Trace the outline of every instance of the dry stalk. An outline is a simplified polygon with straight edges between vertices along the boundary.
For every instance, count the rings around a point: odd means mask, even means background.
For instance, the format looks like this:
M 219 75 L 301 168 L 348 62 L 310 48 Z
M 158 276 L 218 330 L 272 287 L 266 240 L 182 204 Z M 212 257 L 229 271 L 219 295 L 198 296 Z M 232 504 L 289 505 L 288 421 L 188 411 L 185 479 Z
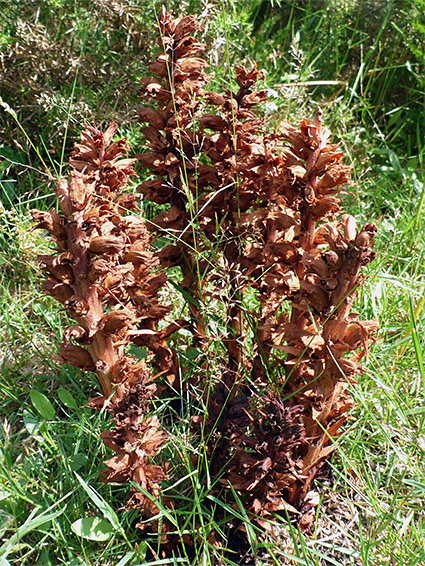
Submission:
M 158 303 L 158 291 L 165 283 L 166 277 L 149 247 L 149 237 L 143 220 L 136 213 L 138 196 L 124 192 L 130 178 L 136 175 L 132 167 L 136 160 L 125 157 L 128 150 L 125 140 L 111 141 L 117 130 L 117 124 L 111 124 L 104 132 L 88 124 L 70 159 L 71 171 L 69 180 L 59 180 L 55 190 L 59 204 L 59 213 L 53 208 L 48 212 L 32 211 L 38 228 L 47 230 L 57 247 L 51 255 L 39 256 L 45 272 L 44 291 L 60 302 L 68 315 L 77 323 L 66 328 L 59 352 L 60 361 L 95 373 L 102 396 L 88 401 L 91 408 L 106 407 L 115 422 L 115 430 L 102 432 L 102 441 L 116 453 L 106 464 L 103 474 L 105 481 L 134 481 L 155 497 L 158 491 L 158 483 L 167 477 L 163 468 L 150 462 L 159 452 L 167 436 L 157 417 L 149 414 L 149 400 L 158 388 L 152 381 L 160 374 L 174 384 L 176 377 L 174 357 L 165 340 L 177 325 L 170 325 L 160 332 L 156 330 L 157 324 L 172 308 Z M 140 491 L 132 490 L 130 504 L 152 515 L 157 511 L 154 504 Z M 147 347 L 153 354 L 151 364 L 156 376 L 144 359 L 138 361 L 127 351 L 131 343 Z

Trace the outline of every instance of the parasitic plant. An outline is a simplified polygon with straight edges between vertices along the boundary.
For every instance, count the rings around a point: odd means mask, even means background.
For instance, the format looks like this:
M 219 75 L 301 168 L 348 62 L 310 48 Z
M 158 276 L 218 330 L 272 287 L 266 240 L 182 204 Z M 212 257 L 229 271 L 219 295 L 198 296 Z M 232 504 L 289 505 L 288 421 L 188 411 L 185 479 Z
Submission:
M 150 461 L 159 452 L 166 437 L 157 417 L 149 414 L 149 400 L 158 387 L 152 382 L 160 375 L 173 384 L 176 378 L 174 355 L 164 339 L 177 327 L 170 324 L 160 332 L 156 330 L 157 324 L 172 308 L 158 303 L 158 292 L 167 280 L 164 272 L 158 269 L 158 261 L 150 249 L 148 233 L 143 220 L 136 212 L 138 197 L 125 191 L 130 178 L 136 175 L 132 167 L 136 159 L 126 157 L 128 150 L 125 140 L 112 141 L 118 126 L 112 122 L 104 132 L 92 126 L 87 126 L 73 152 L 70 161 L 71 170 L 69 180 L 60 179 L 55 190 L 59 205 L 59 213 L 53 208 L 47 212 L 33 210 L 33 217 L 38 227 L 47 230 L 57 247 L 53 254 L 38 257 L 45 270 L 44 291 L 59 301 L 74 324 L 65 329 L 59 352 L 59 361 L 95 373 L 102 395 L 88 401 L 91 408 L 106 408 L 114 420 L 115 429 L 101 433 L 104 444 L 116 454 L 105 462 L 104 481 L 133 481 L 155 497 L 158 489 L 158 482 L 166 478 L 165 470 Z M 131 490 L 131 504 L 153 514 L 156 508 L 141 491 Z M 150 368 L 144 359 L 137 360 L 127 351 L 130 343 L 147 347 L 153 354 Z
M 209 473 L 227 490 L 230 483 L 257 521 L 267 528 L 273 512 L 286 510 L 298 515 L 302 528 L 307 529 L 313 520 L 310 484 L 334 448 L 332 440 L 343 423 L 352 404 L 346 390 L 361 370 L 359 361 L 366 352 L 376 322 L 362 322 L 350 311 L 357 289 L 361 283 L 360 268 L 375 257 L 371 247 L 376 228 L 369 223 L 358 230 L 354 218 L 341 212 L 341 186 L 349 181 L 349 168 L 342 163 L 342 151 L 330 142 L 330 132 L 323 126 L 320 108 L 312 121 L 303 119 L 298 129 L 283 121 L 276 131 L 266 132 L 264 121 L 254 113 L 255 107 L 266 99 L 266 93 L 256 88 L 261 72 L 235 67 L 237 89 L 218 94 L 206 91 L 205 62 L 198 54 L 204 48 L 189 34 L 197 28 L 194 17 L 174 19 L 163 11 L 158 25 L 160 52 L 148 68 L 155 76 L 142 79 L 144 95 L 155 102 L 155 107 L 145 107 L 138 112 L 140 121 L 150 124 L 142 129 L 153 151 L 139 156 L 140 162 L 154 173 L 156 178 L 141 185 L 145 198 L 170 206 L 150 223 L 152 231 L 174 238 L 174 243 L 158 253 L 163 265 L 180 265 L 182 272 L 182 286 L 197 300 L 215 296 L 224 301 L 219 285 L 224 278 L 230 285 L 226 310 L 227 333 L 223 338 L 228 358 L 222 361 L 222 377 L 205 393 L 206 415 L 193 417 L 194 429 L 208 439 Z M 243 294 L 249 287 L 255 294 L 260 307 L 249 313 L 243 305 Z M 253 332 L 254 348 L 246 352 L 244 339 L 249 331 Z M 199 327 L 203 329 L 202 313 L 190 307 Z M 211 249 L 215 252 L 215 260 L 207 259 Z
M 148 67 L 151 75 L 140 80 L 145 104 L 137 113 L 149 150 L 127 159 L 125 139 L 111 143 L 117 127 L 111 124 L 105 132 L 88 125 L 72 155 L 69 181 L 61 180 L 56 189 L 60 211 L 32 212 L 38 227 L 48 230 L 58 249 L 51 256 L 40 256 L 46 275 L 44 290 L 58 300 L 75 324 L 66 329 L 58 357 L 64 362 L 95 373 L 102 395 L 88 402 L 92 408 L 106 407 L 113 419 L 115 429 L 102 433 L 104 444 L 115 452 L 102 473 L 106 481 L 134 481 L 143 491 L 131 488 L 129 504 L 151 517 L 159 512 L 155 502 L 166 470 L 153 461 L 168 436 L 151 410 L 152 398 L 169 387 L 182 392 L 199 411 L 190 418 L 191 429 L 205 449 L 205 455 L 193 450 L 191 465 L 202 475 L 207 457 L 208 494 L 245 506 L 249 518 L 271 533 L 275 512 L 296 515 L 303 530 L 309 529 L 315 516 L 311 484 L 334 449 L 334 442 L 352 404 L 348 389 L 362 369 L 359 362 L 366 353 L 377 323 L 361 321 L 351 309 L 357 290 L 362 283 L 361 268 L 375 257 L 371 248 L 376 229 L 371 223 L 357 229 L 355 219 L 341 210 L 342 187 L 349 182 L 349 168 L 343 164 L 339 146 L 331 143 L 319 108 L 312 120 L 303 119 L 297 128 L 284 121 L 272 132 L 254 110 L 266 100 L 265 92 L 256 88 L 263 74 L 255 69 L 235 68 L 235 85 L 221 93 L 209 92 L 204 60 L 200 55 L 204 48 L 191 34 L 199 28 L 194 15 L 175 19 L 163 10 L 158 21 L 159 53 Z M 192 330 L 191 344 L 207 354 L 209 322 L 202 306 L 210 301 L 219 301 L 222 308 L 222 348 L 217 354 L 215 378 L 210 380 L 208 355 L 190 380 L 180 379 L 176 358 L 166 341 L 182 325 Z M 181 274 L 179 285 L 188 304 L 188 320 L 157 326 L 172 309 L 158 303 L 158 292 L 166 281 L 166 269 L 178 266 Z M 137 197 L 125 191 L 136 159 L 151 175 L 138 187 L 144 198 L 162 208 L 146 225 L 138 213 Z M 129 352 L 130 343 L 149 349 L 149 362 L 134 359 Z M 147 229 L 161 242 L 167 241 L 154 255 L 150 247 Z M 172 526 L 162 521 L 163 543 L 173 541 L 164 534 Z M 236 520 L 233 528 L 244 538 L 244 526 Z M 173 507 L 173 501 L 164 497 L 163 504 Z

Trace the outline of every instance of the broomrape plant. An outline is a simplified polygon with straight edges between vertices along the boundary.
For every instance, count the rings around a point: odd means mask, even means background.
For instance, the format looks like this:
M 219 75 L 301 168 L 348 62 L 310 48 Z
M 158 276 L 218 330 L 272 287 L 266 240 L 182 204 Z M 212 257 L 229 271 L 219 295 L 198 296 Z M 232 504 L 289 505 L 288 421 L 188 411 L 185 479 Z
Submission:
M 103 396 L 88 401 L 91 408 L 106 407 L 115 424 L 115 430 L 102 433 L 102 441 L 117 454 L 105 463 L 107 467 L 103 474 L 106 481 L 135 481 L 151 494 L 157 494 L 159 481 L 167 478 L 161 467 L 150 463 L 150 458 L 157 454 L 166 437 L 156 416 L 147 416 L 147 401 L 155 391 L 153 370 L 174 380 L 174 357 L 165 340 L 175 325 L 156 332 L 156 324 L 172 308 L 158 304 L 157 292 L 166 281 L 164 272 L 156 272 L 158 261 L 150 250 L 148 233 L 140 216 L 128 213 L 137 209 L 137 196 L 123 192 L 128 182 L 135 173 L 132 166 L 136 160 L 124 157 L 128 150 L 124 139 L 111 143 L 118 126 L 112 123 L 104 133 L 90 125 L 85 130 L 70 159 L 71 171 L 69 181 L 61 180 L 55 190 L 59 204 L 59 214 L 54 208 L 48 212 L 32 211 L 37 227 L 47 229 L 58 248 L 53 255 L 38 257 L 45 269 L 44 291 L 64 305 L 64 310 L 77 323 L 66 329 L 59 351 L 59 359 L 82 370 L 94 371 Z M 125 351 L 130 343 L 147 346 L 154 355 L 150 369 L 143 359 L 138 362 Z M 132 504 L 148 512 L 152 509 L 151 500 L 138 491 L 130 495 Z
M 272 534 L 275 513 L 295 515 L 303 532 L 312 526 L 316 501 L 310 485 L 335 447 L 334 442 L 352 404 L 347 389 L 361 370 L 361 364 L 377 322 L 361 320 L 350 310 L 358 288 L 362 283 L 361 268 L 375 257 L 371 248 L 377 228 L 369 223 L 358 229 L 355 220 L 340 209 L 342 187 L 349 182 L 349 168 L 342 163 L 342 153 L 323 124 L 320 108 L 312 120 L 303 119 L 297 128 L 284 121 L 271 133 L 254 110 L 266 100 L 266 93 L 256 88 L 263 74 L 256 69 L 235 68 L 236 88 L 229 87 L 221 94 L 209 91 L 202 46 L 192 34 L 198 27 L 194 15 L 175 19 L 163 10 L 157 25 L 160 51 L 148 67 L 151 75 L 140 80 L 146 105 L 136 112 L 150 150 L 128 160 L 125 139 L 110 143 L 118 127 L 112 123 L 105 132 L 88 125 L 70 159 L 70 181 L 60 180 L 56 189 L 60 211 L 33 212 L 38 227 L 47 229 L 58 247 L 55 254 L 39 257 L 46 270 L 44 290 L 58 300 L 76 324 L 67 329 L 58 353 L 62 361 L 95 373 L 103 396 L 89 401 L 91 408 L 107 407 L 116 428 L 101 435 L 106 446 L 115 452 L 102 473 L 105 481 L 135 482 L 143 489 L 130 488 L 128 504 L 152 518 L 159 512 L 155 501 L 167 476 L 158 455 L 168 436 L 152 412 L 152 400 L 172 389 L 192 401 L 191 432 L 205 448 L 205 454 L 191 453 L 192 468 L 206 471 L 205 479 L 211 499 L 242 507 L 245 516 Z M 213 361 L 200 362 L 196 375 L 188 380 L 167 340 L 179 327 L 189 329 L 187 343 L 207 354 L 209 322 L 202 306 L 216 300 L 222 305 L 222 347 Z M 173 306 L 159 304 L 158 293 L 167 280 L 166 270 L 178 266 L 181 277 L 178 286 L 188 303 L 188 318 L 157 327 Z M 138 214 L 138 196 L 124 192 L 136 160 L 152 174 L 138 187 L 145 199 L 161 207 L 159 214 L 147 223 Z M 164 552 L 173 546 L 172 524 L 164 520 L 161 525 Z M 148 348 L 148 360 L 135 360 L 127 351 L 130 344 Z M 249 530 L 235 518 L 234 527 L 243 542 L 249 538 Z M 164 495 L 161 504 L 173 508 L 172 498 Z M 162 246 L 153 254 L 149 237 Z

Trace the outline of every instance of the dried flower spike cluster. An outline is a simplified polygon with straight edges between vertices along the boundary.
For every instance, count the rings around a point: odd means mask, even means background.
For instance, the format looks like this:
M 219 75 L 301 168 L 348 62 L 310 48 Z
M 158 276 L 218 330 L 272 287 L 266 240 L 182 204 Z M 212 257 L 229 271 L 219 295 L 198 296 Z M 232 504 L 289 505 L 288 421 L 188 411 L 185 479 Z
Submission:
M 273 512 L 286 509 L 298 515 L 302 527 L 307 529 L 313 517 L 309 490 L 313 479 L 333 448 L 331 441 L 345 420 L 351 402 L 345 390 L 360 370 L 359 361 L 366 351 L 375 322 L 360 322 L 350 310 L 361 279 L 359 269 L 375 257 L 371 247 L 376 228 L 369 224 L 358 230 L 352 216 L 340 215 L 340 186 L 349 181 L 349 169 L 342 164 L 338 146 L 329 144 L 330 131 L 323 127 L 320 109 L 312 122 L 303 119 L 298 129 L 283 121 L 278 131 L 265 133 L 263 121 L 254 115 L 253 108 L 266 99 L 265 93 L 254 89 L 261 73 L 236 67 L 237 92 L 226 90 L 224 95 L 206 91 L 205 61 L 198 56 L 203 47 L 190 35 L 197 27 L 194 16 L 175 19 L 163 12 L 158 26 L 161 51 L 148 68 L 155 76 L 142 79 L 145 96 L 157 105 L 139 110 L 140 121 L 149 123 L 142 130 L 151 146 L 151 152 L 138 156 L 141 163 L 157 176 L 139 187 L 147 199 L 170 206 L 151 222 L 152 230 L 174 236 L 175 242 L 158 253 L 164 266 L 180 265 L 183 285 L 196 301 L 205 299 L 204 283 L 213 288 L 220 275 L 234 285 L 227 306 L 228 336 L 223 338 L 228 354 L 221 379 L 207 395 L 207 415 L 194 417 L 195 430 L 202 426 L 208 445 L 210 471 L 225 487 L 230 481 L 248 508 L 267 529 Z M 255 289 L 260 306 L 251 318 L 257 319 L 254 354 L 242 355 L 247 330 L 242 303 L 244 289 L 248 287 Z M 203 333 L 204 323 L 200 310 L 190 307 L 199 333 Z M 212 249 L 217 256 L 216 265 L 208 257 Z
M 159 482 L 167 477 L 161 467 L 150 463 L 150 458 L 157 454 L 166 437 L 156 416 L 148 416 L 148 402 L 156 389 L 150 369 L 143 359 L 138 361 L 126 351 L 131 343 L 146 347 L 154 353 L 151 365 L 171 382 L 175 380 L 174 359 L 165 339 L 175 326 L 167 327 L 159 333 L 155 326 L 171 308 L 158 304 L 157 292 L 167 280 L 163 272 L 157 270 L 158 261 L 149 249 L 149 239 L 143 219 L 136 215 L 138 196 L 123 192 L 130 178 L 136 175 L 132 167 L 135 160 L 126 158 L 128 148 L 124 140 L 112 141 L 118 126 L 112 123 L 104 133 L 91 125 L 84 131 L 70 159 L 71 171 L 69 181 L 61 180 L 55 190 L 59 203 L 59 214 L 54 208 L 48 212 L 32 211 L 38 227 L 48 230 L 57 247 L 53 255 L 39 256 L 46 274 L 43 289 L 62 304 L 66 313 L 77 323 L 65 329 L 63 342 L 59 349 L 59 359 L 78 368 L 95 372 L 103 396 L 89 401 L 90 407 L 99 408 L 105 404 L 115 423 L 115 430 L 102 432 L 103 442 L 117 454 L 107 461 L 104 476 L 106 481 L 134 481 L 155 496 Z M 155 506 L 139 491 L 132 491 L 132 504 L 155 514 Z
M 56 191 L 61 211 L 32 212 L 39 228 L 47 229 L 58 247 L 54 254 L 40 257 L 46 272 L 44 290 L 58 300 L 76 324 L 66 330 L 59 354 L 62 361 L 96 374 L 103 397 L 89 401 L 92 407 L 106 406 L 114 419 L 115 429 L 102 433 L 103 442 L 115 452 L 103 471 L 106 481 L 134 481 L 156 498 L 166 471 L 152 462 L 167 438 L 157 417 L 149 416 L 150 399 L 157 389 L 152 380 L 161 375 L 163 386 L 179 387 L 174 356 L 166 340 L 182 321 L 157 329 L 157 324 L 172 308 L 158 304 L 157 293 L 167 279 L 161 267 L 180 266 L 182 277 L 181 285 L 188 300 L 194 342 L 200 348 L 208 347 L 208 324 L 201 309 L 205 299 L 221 300 L 227 328 L 222 338 L 225 354 L 216 363 L 222 374 L 212 380 L 207 366 L 199 367 L 198 383 L 185 384 L 196 406 L 205 382 L 211 384 L 203 400 L 206 412 L 192 417 L 193 431 L 206 439 L 211 490 L 233 503 L 232 485 L 252 518 L 269 531 L 273 513 L 286 511 L 298 516 L 302 528 L 306 530 L 314 519 L 311 483 L 335 446 L 331 442 L 346 419 L 351 402 L 346 390 L 361 370 L 359 363 L 366 350 L 376 323 L 359 321 L 351 309 L 357 288 L 363 283 L 359 268 L 373 259 L 372 243 L 376 228 L 369 223 L 358 230 L 354 219 L 340 210 L 340 187 L 349 180 L 349 169 L 342 164 L 338 146 L 329 143 L 330 132 L 323 127 L 320 109 L 312 121 L 303 119 L 298 129 L 283 121 L 277 131 L 267 133 L 263 121 L 253 111 L 267 96 L 255 86 L 262 76 L 255 67 L 249 72 L 238 66 L 235 71 L 236 88 L 220 94 L 207 91 L 206 63 L 199 55 L 204 47 L 191 35 L 198 27 L 194 16 L 174 19 L 163 10 L 158 24 L 160 52 L 148 68 L 154 76 L 142 78 L 143 94 L 150 104 L 137 111 L 150 151 L 136 157 L 156 178 L 142 182 L 140 189 L 145 198 L 165 207 L 148 225 L 151 231 L 168 237 L 170 243 L 153 255 L 144 222 L 137 213 L 137 198 L 123 191 L 134 172 L 124 139 L 111 143 L 117 127 L 111 124 L 104 133 L 89 125 L 72 155 L 70 180 L 59 182 Z M 155 503 L 141 492 L 132 489 L 129 504 L 150 516 L 157 514 Z M 130 343 L 150 350 L 150 366 L 127 353 Z M 249 313 L 243 297 L 248 287 L 258 306 Z M 228 293 L 221 295 L 222 281 L 229 281 Z M 202 465 L 194 456 L 192 464 L 202 471 Z

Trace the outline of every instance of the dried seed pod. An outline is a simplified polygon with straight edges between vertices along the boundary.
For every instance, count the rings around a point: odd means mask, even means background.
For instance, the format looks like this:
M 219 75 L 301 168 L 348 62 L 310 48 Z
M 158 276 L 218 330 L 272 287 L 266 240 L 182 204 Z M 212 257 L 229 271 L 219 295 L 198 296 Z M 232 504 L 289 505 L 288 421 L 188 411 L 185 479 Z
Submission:
M 113 253 L 118 252 L 123 249 L 124 245 L 123 241 L 120 237 L 112 236 L 99 236 L 91 238 L 89 246 L 89 250 L 94 253 L 98 254 L 102 254 Z
M 346 214 L 342 216 L 343 229 L 344 237 L 348 242 L 353 241 L 356 237 L 356 222 L 354 218 L 351 216 Z
M 77 368 L 86 370 L 93 371 L 95 366 L 93 359 L 90 354 L 86 349 L 76 345 L 62 344 L 59 349 L 58 354 L 61 360 L 65 363 L 72 365 Z
M 167 116 L 165 112 L 160 110 L 155 110 L 150 107 L 144 107 L 137 110 L 137 114 L 141 120 L 139 121 L 147 122 L 153 127 L 159 130 L 165 129 Z

